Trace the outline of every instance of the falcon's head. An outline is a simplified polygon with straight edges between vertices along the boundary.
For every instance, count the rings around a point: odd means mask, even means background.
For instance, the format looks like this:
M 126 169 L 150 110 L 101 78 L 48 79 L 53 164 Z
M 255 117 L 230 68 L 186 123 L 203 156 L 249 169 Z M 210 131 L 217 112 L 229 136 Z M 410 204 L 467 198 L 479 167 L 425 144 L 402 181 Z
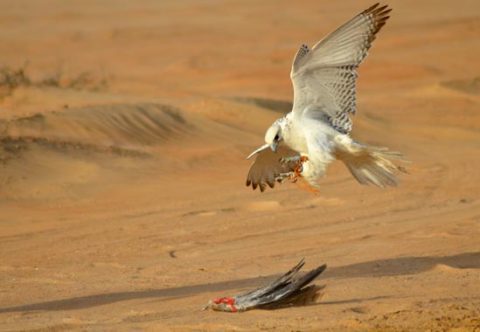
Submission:
M 247 158 L 248 159 L 260 152 L 270 147 L 273 152 L 276 152 L 279 144 L 282 139 L 283 139 L 282 134 L 282 127 L 284 120 L 286 119 L 282 118 L 275 121 L 269 128 L 266 132 L 265 137 L 265 142 L 267 143 L 260 147 L 251 153 Z

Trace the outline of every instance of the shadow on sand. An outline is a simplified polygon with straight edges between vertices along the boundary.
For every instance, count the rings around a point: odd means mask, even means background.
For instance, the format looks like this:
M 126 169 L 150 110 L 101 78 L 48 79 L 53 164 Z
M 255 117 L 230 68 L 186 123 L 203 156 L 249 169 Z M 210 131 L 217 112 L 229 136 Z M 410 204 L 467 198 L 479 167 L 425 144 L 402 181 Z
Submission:
M 228 281 L 210 284 L 204 284 L 171 288 L 121 292 L 94 295 L 42 302 L 12 307 L 0 308 L 0 313 L 35 311 L 39 310 L 50 311 L 71 310 L 88 308 L 128 300 L 150 298 L 173 298 L 186 297 L 207 292 L 219 292 L 232 289 L 239 289 L 251 287 L 257 287 L 280 275 L 270 275 L 272 276 L 259 277 Z M 416 274 L 429 270 L 439 263 L 456 268 L 480 268 L 480 251 L 449 256 L 405 257 L 371 261 L 327 269 L 322 279 L 348 278 L 393 276 Z

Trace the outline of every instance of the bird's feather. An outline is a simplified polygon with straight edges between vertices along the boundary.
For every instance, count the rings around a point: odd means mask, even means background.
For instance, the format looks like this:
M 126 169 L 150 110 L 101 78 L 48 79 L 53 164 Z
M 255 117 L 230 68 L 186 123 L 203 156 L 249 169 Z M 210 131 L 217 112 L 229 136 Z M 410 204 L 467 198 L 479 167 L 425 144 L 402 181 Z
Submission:
M 284 157 L 292 157 L 298 155 L 298 153 L 281 144 L 278 148 L 277 152 L 275 153 L 269 149 L 266 149 L 257 154 L 254 161 L 251 166 L 247 176 L 246 187 L 251 185 L 254 190 L 259 187 L 262 192 L 266 189 L 267 185 L 272 188 L 275 186 L 275 179 L 281 174 L 293 171 L 295 164 L 293 163 L 281 163 L 280 159 Z
M 232 297 L 225 297 L 216 299 L 209 302 L 205 309 L 211 308 L 214 310 L 232 312 L 244 311 L 256 308 L 269 309 L 281 308 L 287 305 L 304 305 L 314 301 L 321 295 L 320 292 L 325 286 L 309 285 L 314 280 L 326 269 L 326 264 L 322 265 L 304 274 L 300 272 L 305 263 L 303 258 L 299 263 L 286 273 L 269 284 L 251 291 Z
M 268 294 L 267 294 L 258 300 L 258 306 L 265 305 L 274 302 L 280 301 L 288 297 L 289 297 L 297 291 L 302 290 L 303 287 L 307 285 L 311 282 L 326 269 L 326 265 L 322 265 L 300 277 L 296 278 L 292 278 L 288 283 L 286 283 L 277 289 Z
M 302 178 L 313 188 L 319 189 L 318 179 L 324 175 L 329 164 L 335 160 L 335 156 L 333 152 L 335 148 L 335 144 L 332 135 L 337 133 L 326 124 L 306 118 L 297 119 L 303 129 L 301 133 L 305 138 L 308 152 L 308 161 L 303 164 Z
M 299 263 L 290 270 L 283 275 L 266 286 L 248 292 L 243 294 L 241 294 L 235 297 L 238 301 L 243 301 L 247 299 L 257 299 L 267 295 L 278 288 L 284 287 L 287 284 L 291 282 L 292 278 L 294 278 L 304 265 L 305 262 L 303 258 Z
M 294 89 L 294 99 L 293 112 L 299 116 L 305 116 L 322 120 L 341 133 L 351 132 L 352 124 L 349 114 L 354 114 L 356 110 L 356 102 L 355 91 L 357 75 L 356 69 L 367 55 L 376 34 L 389 18 L 388 13 L 392 10 L 385 6 L 379 7 L 378 3 L 354 17 L 309 49 L 306 45 L 302 45 L 293 62 L 291 73 L 291 77 Z

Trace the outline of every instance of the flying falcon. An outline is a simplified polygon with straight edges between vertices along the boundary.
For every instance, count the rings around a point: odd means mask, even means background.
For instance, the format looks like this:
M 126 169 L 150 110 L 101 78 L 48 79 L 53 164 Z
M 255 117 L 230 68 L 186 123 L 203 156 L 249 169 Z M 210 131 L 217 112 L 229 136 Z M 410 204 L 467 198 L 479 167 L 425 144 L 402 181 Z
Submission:
M 266 132 L 265 139 L 266 143 L 247 157 L 257 156 L 248 173 L 246 184 L 264 191 L 267 185 L 273 188 L 275 182 L 282 182 L 288 179 L 295 181 L 301 177 L 313 188 L 319 188 L 318 181 L 324 174 L 328 165 L 336 159 L 343 161 L 354 177 L 360 184 L 373 184 L 380 187 L 395 186 L 397 182 L 394 172 L 402 169 L 393 163 L 392 159 L 402 160 L 401 154 L 382 147 L 375 147 L 357 142 L 351 138 L 349 134 L 352 128 L 352 121 L 350 116 L 355 114 L 356 110 L 355 88 L 357 76 L 357 68 L 366 56 L 377 33 L 386 23 L 390 10 L 387 5 L 381 6 L 377 3 L 354 17 L 312 47 L 303 44 L 295 55 L 290 75 L 294 90 L 293 110 L 285 116 L 275 121 Z

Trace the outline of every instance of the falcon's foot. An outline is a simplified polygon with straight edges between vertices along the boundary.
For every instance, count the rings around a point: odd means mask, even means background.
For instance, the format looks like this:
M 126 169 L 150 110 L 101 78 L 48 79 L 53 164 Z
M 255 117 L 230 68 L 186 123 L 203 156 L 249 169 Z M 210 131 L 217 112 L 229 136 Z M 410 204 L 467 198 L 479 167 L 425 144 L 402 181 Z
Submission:
M 289 180 L 294 183 L 298 180 L 298 178 L 302 177 L 303 165 L 307 160 L 308 162 L 308 157 L 304 156 L 294 156 L 292 157 L 285 157 L 280 159 L 280 162 L 283 163 L 296 162 L 296 164 L 291 172 L 281 173 L 275 178 L 276 181 L 282 183 L 287 180 Z
M 292 182 L 296 182 L 298 178 L 298 174 L 294 171 L 291 172 L 283 173 L 278 174 L 278 175 L 275 179 L 276 182 L 282 183 L 286 181 L 287 180 L 291 180 Z
M 300 156 L 298 160 L 298 162 L 294 169 L 294 171 L 297 175 L 297 177 L 301 177 L 301 174 L 303 170 L 303 164 L 307 161 L 309 160 L 307 156 Z

